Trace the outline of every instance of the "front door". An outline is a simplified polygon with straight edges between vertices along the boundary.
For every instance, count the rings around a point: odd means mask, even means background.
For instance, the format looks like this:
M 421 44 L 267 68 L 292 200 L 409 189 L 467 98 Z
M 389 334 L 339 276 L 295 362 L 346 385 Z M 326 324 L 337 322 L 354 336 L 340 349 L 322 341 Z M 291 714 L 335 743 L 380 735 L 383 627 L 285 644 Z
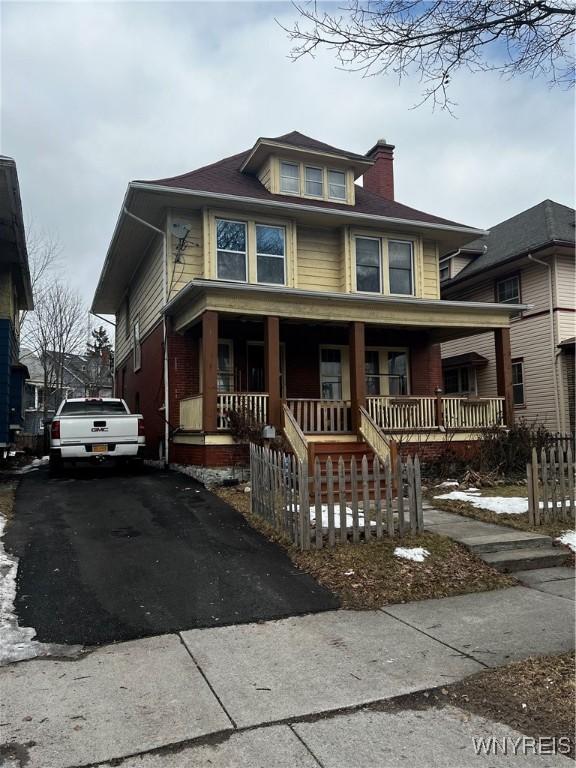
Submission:
M 264 346 L 263 342 L 248 342 L 247 347 L 247 391 L 256 393 L 261 392 L 265 392 L 264 353 Z M 281 397 L 285 398 L 285 347 L 283 342 L 280 346 L 280 387 Z

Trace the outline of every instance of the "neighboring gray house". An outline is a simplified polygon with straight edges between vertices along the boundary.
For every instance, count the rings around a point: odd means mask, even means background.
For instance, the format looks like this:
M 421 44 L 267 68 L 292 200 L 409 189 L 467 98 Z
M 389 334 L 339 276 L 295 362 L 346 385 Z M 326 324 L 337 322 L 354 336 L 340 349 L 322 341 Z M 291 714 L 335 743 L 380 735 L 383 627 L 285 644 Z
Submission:
M 443 299 L 529 304 L 530 308 L 512 318 L 510 336 L 515 413 L 517 418 L 542 422 L 552 431 L 564 433 L 575 429 L 574 355 L 576 328 L 575 210 L 549 200 L 545 201 L 491 228 L 490 234 L 444 256 L 440 261 L 441 294 Z M 487 333 L 442 344 L 444 387 L 447 394 L 484 397 L 496 394 L 497 386 L 492 334 Z
M 19 361 L 28 368 L 29 376 L 25 381 L 24 402 L 24 425 L 23 432 L 29 434 L 40 434 L 43 430 L 43 419 L 52 417 L 63 397 L 111 397 L 113 390 L 112 361 L 86 355 L 66 354 L 63 363 L 63 383 L 62 388 L 49 385 L 46 394 L 44 367 L 38 356 L 30 350 L 23 350 Z M 45 401 L 47 397 L 48 403 L 45 412 Z M 55 353 L 48 353 L 53 357 Z

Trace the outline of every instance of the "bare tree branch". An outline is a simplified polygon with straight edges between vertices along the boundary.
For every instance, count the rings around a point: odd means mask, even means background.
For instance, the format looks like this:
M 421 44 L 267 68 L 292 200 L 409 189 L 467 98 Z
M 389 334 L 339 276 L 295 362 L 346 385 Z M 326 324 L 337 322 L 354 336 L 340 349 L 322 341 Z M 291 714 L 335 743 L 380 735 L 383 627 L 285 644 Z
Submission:
M 574 86 L 574 40 L 576 7 L 572 0 L 558 0 L 552 4 L 544 0 L 436 0 L 425 2 L 418 0 L 350 0 L 334 14 L 322 10 L 313 2 L 293 5 L 301 18 L 290 28 L 283 27 L 295 44 L 290 53 L 292 59 L 297 60 L 322 48 L 333 51 L 343 69 L 360 72 L 365 76 L 392 74 L 400 79 L 416 73 L 423 84 L 422 103 L 429 101 L 435 106 L 450 110 L 448 91 L 453 74 L 461 69 L 473 72 L 496 71 L 508 77 L 521 74 L 547 78 L 550 86 Z

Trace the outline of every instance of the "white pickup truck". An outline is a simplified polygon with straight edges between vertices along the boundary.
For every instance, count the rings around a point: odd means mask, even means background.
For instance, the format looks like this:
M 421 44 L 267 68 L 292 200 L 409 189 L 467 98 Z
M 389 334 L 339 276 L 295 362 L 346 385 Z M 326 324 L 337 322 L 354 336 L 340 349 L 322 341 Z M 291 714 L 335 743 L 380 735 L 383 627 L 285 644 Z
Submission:
M 54 472 L 60 470 L 64 461 L 101 461 L 105 459 L 113 459 L 120 463 L 142 458 L 145 447 L 144 420 L 140 414 L 131 414 L 124 400 L 115 398 L 70 398 L 62 402 L 51 424 L 50 433 L 50 469 Z

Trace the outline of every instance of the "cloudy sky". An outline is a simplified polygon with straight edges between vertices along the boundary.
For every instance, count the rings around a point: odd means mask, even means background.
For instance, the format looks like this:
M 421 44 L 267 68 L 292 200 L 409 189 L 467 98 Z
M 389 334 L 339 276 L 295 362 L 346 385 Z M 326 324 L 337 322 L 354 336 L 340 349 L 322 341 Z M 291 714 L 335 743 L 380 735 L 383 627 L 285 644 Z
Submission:
M 396 145 L 396 199 L 412 206 L 472 225 L 488 227 L 546 198 L 572 205 L 573 189 L 573 92 L 549 91 L 545 83 L 522 78 L 506 82 L 493 75 L 462 75 L 454 80 L 453 99 L 458 102 L 457 119 L 426 107 L 410 109 L 418 100 L 418 82 L 362 77 L 337 70 L 330 54 L 293 63 L 288 58 L 290 42 L 274 18 L 288 24 L 296 17 L 292 6 L 278 3 L 105 2 L 3 2 L 1 8 L 1 151 L 17 160 L 25 215 L 37 229 L 58 237 L 68 277 L 87 300 L 91 299 L 128 180 L 172 176 L 245 149 L 259 136 L 275 136 L 295 129 L 329 143 L 363 153 L 380 137 Z

